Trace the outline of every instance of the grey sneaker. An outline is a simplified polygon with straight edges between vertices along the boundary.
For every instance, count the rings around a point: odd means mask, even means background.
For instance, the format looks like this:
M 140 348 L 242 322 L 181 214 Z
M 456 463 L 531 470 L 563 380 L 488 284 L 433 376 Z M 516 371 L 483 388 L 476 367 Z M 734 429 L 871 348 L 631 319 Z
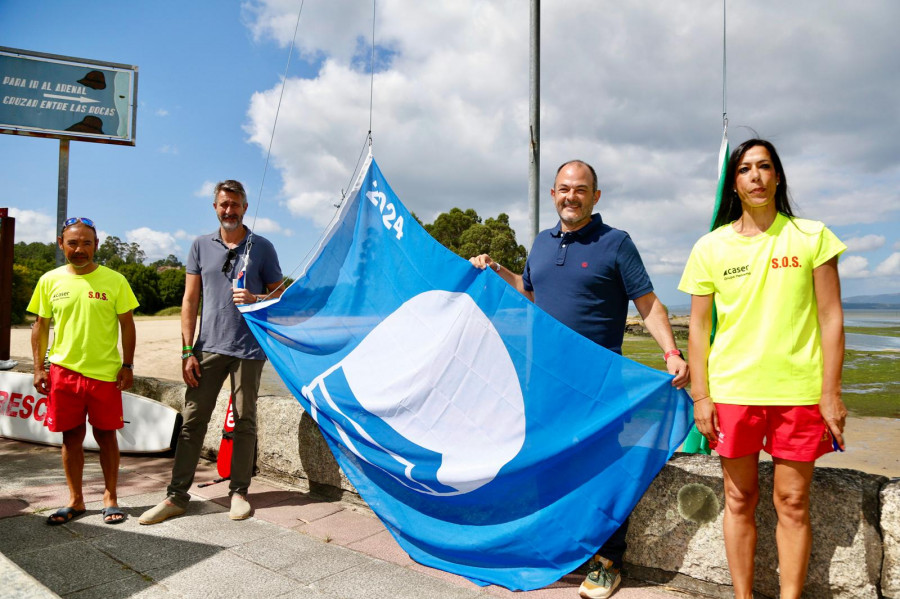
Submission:
M 619 569 L 612 567 L 612 561 L 603 557 L 598 554 L 591 559 L 588 566 L 589 571 L 587 577 L 581 585 L 579 591 L 579 595 L 585 599 L 605 599 L 611 596 L 615 591 L 621 581 L 621 575 Z

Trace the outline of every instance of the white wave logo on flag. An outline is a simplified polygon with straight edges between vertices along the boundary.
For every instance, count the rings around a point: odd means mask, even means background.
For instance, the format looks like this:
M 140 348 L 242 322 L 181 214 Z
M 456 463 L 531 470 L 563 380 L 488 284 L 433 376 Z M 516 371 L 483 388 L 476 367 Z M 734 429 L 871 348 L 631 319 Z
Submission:
M 302 394 L 311 402 L 313 417 L 319 422 L 319 412 L 329 413 L 329 419 L 348 422 L 367 443 L 355 443 L 340 423 L 334 426 L 347 448 L 360 458 L 379 468 L 413 490 L 434 495 L 452 495 L 474 491 L 493 480 L 501 468 L 519 452 L 525 440 L 524 402 L 515 368 L 497 331 L 469 295 L 432 290 L 414 297 L 377 325 L 349 355 L 302 388 Z M 384 447 L 330 398 L 326 381 L 339 368 L 361 407 L 379 418 L 408 441 L 441 456 L 434 478 L 448 491 L 413 476 L 414 460 Z M 371 455 L 372 450 L 388 456 L 403 470 L 379 466 L 384 462 Z M 460 421 L 470 426 L 460 428 Z

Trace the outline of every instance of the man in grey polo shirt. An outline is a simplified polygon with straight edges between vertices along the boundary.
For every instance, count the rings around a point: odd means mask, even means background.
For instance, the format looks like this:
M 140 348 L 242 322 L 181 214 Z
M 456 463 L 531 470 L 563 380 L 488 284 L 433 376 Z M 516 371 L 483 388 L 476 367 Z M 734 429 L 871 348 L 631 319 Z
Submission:
M 184 513 L 190 497 L 188 491 L 192 483 L 210 418 L 220 391 L 226 379 L 230 377 L 233 393 L 234 430 L 230 490 L 231 500 L 230 519 L 241 520 L 250 517 L 251 507 L 246 498 L 253 470 L 256 441 L 256 402 L 265 356 L 236 306 L 280 296 L 282 292 L 282 274 L 274 247 L 268 240 L 251 232 L 242 222 L 248 206 L 244 189 L 239 181 L 227 180 L 217 184 L 214 191 L 214 206 L 220 225 L 218 232 L 195 238 L 188 257 L 186 281 L 181 315 L 183 378 L 188 387 L 185 396 L 184 420 L 176 448 L 172 477 L 165 500 L 144 513 L 139 520 L 141 524 L 154 524 Z M 202 291 L 202 314 L 199 336 L 194 340 Z

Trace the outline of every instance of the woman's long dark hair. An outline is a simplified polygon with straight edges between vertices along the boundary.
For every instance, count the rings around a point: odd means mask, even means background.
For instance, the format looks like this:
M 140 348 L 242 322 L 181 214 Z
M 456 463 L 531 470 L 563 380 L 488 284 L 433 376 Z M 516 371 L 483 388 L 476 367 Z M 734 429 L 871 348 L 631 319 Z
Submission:
M 775 199 L 776 210 L 788 216 L 794 216 L 789 196 L 786 176 L 779 156 L 774 146 L 768 141 L 760 139 L 751 139 L 744 142 L 734 149 L 730 156 L 726 169 L 722 202 L 713 225 L 713 230 L 730 223 L 740 218 L 742 214 L 742 207 L 740 199 L 735 189 L 735 182 L 738 166 L 748 150 L 756 146 L 764 146 L 768 151 L 780 183 L 776 188 Z

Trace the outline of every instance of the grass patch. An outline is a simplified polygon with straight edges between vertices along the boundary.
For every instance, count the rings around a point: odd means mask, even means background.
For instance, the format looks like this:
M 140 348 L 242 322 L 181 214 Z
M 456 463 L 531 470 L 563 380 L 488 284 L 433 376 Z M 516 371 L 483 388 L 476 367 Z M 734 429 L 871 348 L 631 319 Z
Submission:
M 166 316 L 181 315 L 181 306 L 173 306 L 171 307 L 165 308 L 161 310 L 154 314 L 154 316 Z
M 853 416 L 900 418 L 900 352 L 874 352 L 847 350 L 845 356 L 842 399 Z M 664 370 L 661 352 L 652 337 L 626 336 L 623 345 L 623 354 L 633 360 L 659 370 Z
M 845 326 L 845 332 L 849 333 L 895 337 L 900 337 L 900 325 L 896 326 L 876 327 Z

